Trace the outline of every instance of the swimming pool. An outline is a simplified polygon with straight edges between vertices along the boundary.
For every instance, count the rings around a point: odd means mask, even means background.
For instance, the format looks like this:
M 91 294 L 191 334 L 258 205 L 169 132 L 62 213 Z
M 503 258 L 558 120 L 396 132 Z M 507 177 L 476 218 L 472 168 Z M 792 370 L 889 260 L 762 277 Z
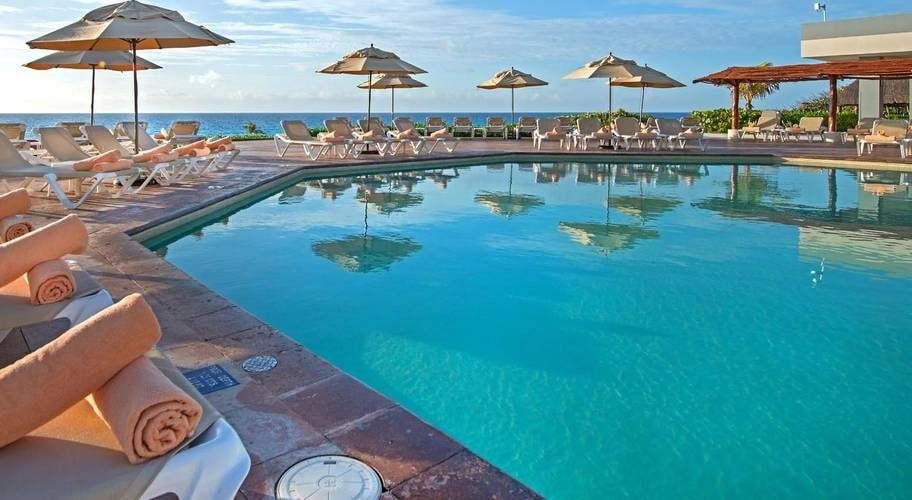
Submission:
M 654 165 L 532 162 L 499 164 L 303 181 L 160 249 L 177 266 L 449 434 L 549 498 L 908 498 L 912 492 L 912 201 L 909 174 L 744 165 Z

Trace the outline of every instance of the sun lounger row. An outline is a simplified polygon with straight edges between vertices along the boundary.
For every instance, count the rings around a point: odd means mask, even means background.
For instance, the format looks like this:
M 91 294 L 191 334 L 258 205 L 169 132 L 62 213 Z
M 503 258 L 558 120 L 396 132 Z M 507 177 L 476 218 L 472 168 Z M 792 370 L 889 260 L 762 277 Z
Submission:
M 174 148 L 172 142 L 158 143 L 142 127 L 133 142 L 140 144 L 141 150 L 138 154 L 118 141 L 112 132 L 101 126 L 83 126 L 81 130 L 90 146 L 80 145 L 65 127 L 43 127 L 38 129 L 41 146 L 41 156 L 35 156 L 30 150 L 22 151 L 4 134 L 0 134 L 0 188 L 10 190 L 16 187 L 30 188 L 37 179 L 68 209 L 74 209 L 106 184 L 114 196 L 139 193 L 153 181 L 162 186 L 182 181 L 191 176 L 198 177 L 212 170 L 224 170 L 239 153 L 228 138 L 211 141 L 202 140 Z M 128 134 L 133 135 L 132 121 L 125 128 Z
M 250 468 L 250 460 L 236 432 L 154 346 L 161 334 L 154 312 L 138 293 L 117 301 L 87 273 L 62 258 L 82 251 L 88 241 L 88 230 L 74 214 L 35 230 L 30 230 L 0 244 L 0 402 L 0 498 L 37 497 L 232 499 Z M 21 216 L 29 209 L 29 195 L 22 189 L 0 197 L 0 217 Z
M 308 126 L 302 120 L 284 120 L 280 122 L 282 132 L 274 135 L 274 141 L 277 157 L 284 157 L 292 146 L 300 146 L 309 159 L 313 160 L 334 158 L 358 158 L 364 151 L 373 150 L 382 156 L 411 154 L 415 155 L 432 154 L 440 145 L 449 152 L 454 151 L 458 144 L 459 139 L 455 137 L 445 128 L 439 129 L 426 135 L 420 135 L 411 119 L 407 118 L 397 118 L 394 122 L 396 131 L 390 131 L 385 128 L 379 118 L 375 118 L 360 120 L 359 126 L 362 132 L 355 131 L 347 119 L 337 118 L 323 121 L 326 131 L 314 136 Z
M 581 118 L 577 120 L 576 128 L 567 133 L 558 119 L 538 119 L 533 134 L 533 147 L 539 151 L 546 142 L 556 142 L 561 149 L 574 149 L 589 150 L 593 143 L 600 147 L 611 147 L 616 150 L 622 147 L 627 151 L 635 143 L 641 150 L 650 144 L 654 150 L 666 147 L 671 151 L 677 147 L 684 149 L 689 141 L 696 143 L 701 150 L 705 150 L 702 127 L 689 121 L 687 127 L 681 120 L 663 119 L 654 119 L 650 125 L 641 123 L 636 117 L 619 117 L 613 121 L 613 126 L 603 126 L 599 118 Z

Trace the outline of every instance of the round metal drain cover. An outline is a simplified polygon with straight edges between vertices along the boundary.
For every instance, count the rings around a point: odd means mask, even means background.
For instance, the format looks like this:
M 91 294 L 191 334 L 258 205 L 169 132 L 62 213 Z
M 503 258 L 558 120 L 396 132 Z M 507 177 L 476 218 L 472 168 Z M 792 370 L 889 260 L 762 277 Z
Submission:
M 381 481 L 376 472 L 368 465 L 358 460 L 343 456 L 318 456 L 296 463 L 283 473 L 276 486 L 276 496 L 278 500 L 293 500 L 317 498 L 329 500 L 378 500 L 382 492 Z
M 242 367 L 246 372 L 259 373 L 269 371 L 277 366 L 278 362 L 277 358 L 269 355 L 260 355 L 258 356 L 254 356 L 247 359 L 242 363 Z

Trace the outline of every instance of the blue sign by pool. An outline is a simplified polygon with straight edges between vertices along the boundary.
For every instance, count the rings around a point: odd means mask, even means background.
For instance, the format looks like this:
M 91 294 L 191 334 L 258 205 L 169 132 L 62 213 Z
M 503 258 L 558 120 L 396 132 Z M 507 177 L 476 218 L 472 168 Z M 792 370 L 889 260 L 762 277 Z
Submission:
M 190 371 L 184 373 L 185 378 L 189 380 L 198 391 L 202 394 L 207 394 L 235 386 L 240 384 L 232 376 L 219 365 L 216 364 Z

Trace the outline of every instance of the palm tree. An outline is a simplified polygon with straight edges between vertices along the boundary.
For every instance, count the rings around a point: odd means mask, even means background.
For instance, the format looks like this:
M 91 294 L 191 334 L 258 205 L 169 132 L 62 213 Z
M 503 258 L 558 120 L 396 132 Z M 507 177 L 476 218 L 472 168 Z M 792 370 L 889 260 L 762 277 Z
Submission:
M 755 83 L 743 83 L 739 84 L 739 93 L 745 103 L 745 107 L 748 111 L 753 110 L 752 101 L 755 99 L 761 99 L 770 95 L 779 90 L 779 83 L 753 82 Z M 757 67 L 767 67 L 773 65 L 768 62 L 763 62 Z

